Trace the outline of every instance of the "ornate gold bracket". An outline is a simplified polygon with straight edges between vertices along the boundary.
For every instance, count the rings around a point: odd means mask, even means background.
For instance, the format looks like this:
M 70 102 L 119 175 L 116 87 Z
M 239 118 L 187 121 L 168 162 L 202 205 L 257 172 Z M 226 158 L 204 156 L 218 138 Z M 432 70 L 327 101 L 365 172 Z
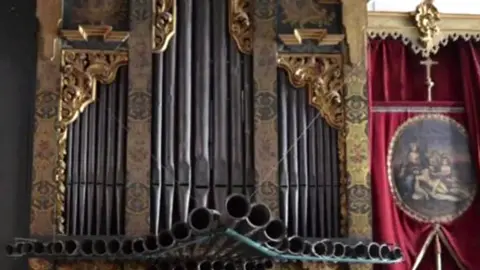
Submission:
M 314 40 L 317 46 L 326 45 L 336 45 L 343 41 L 346 35 L 340 34 L 328 34 L 327 29 L 294 29 L 293 34 L 280 34 L 279 37 L 285 45 L 299 45 L 303 44 L 304 40 Z
M 328 124 L 337 129 L 342 129 L 344 126 L 344 110 L 342 105 L 343 93 L 343 80 L 342 71 L 343 67 L 341 55 L 323 54 L 279 54 L 277 61 L 278 66 L 286 70 L 291 84 L 295 87 L 306 87 L 308 92 L 310 104 L 319 110 L 322 117 L 326 120 Z
M 229 17 L 230 33 L 232 37 L 235 41 L 239 50 L 243 53 L 247 54 L 251 54 L 252 52 L 253 26 L 249 15 L 251 0 L 230 0 L 229 13 Z
M 155 0 L 154 3 L 153 35 L 153 51 L 158 53 L 166 50 L 171 39 L 174 35 L 176 31 L 177 4 L 175 0 Z
M 70 41 L 87 41 L 92 38 L 102 38 L 104 42 L 125 42 L 128 38 L 130 32 L 118 31 L 113 31 L 113 27 L 109 25 L 79 25 L 77 30 L 61 30 L 60 32 L 62 37 Z
M 64 217 L 64 212 L 66 169 L 67 142 L 68 126 L 77 119 L 81 112 L 90 104 L 96 100 L 97 92 L 97 82 L 105 84 L 110 84 L 115 80 L 118 69 L 122 66 L 127 64 L 128 60 L 128 52 L 111 51 L 69 50 L 62 51 L 61 68 L 61 83 L 58 112 L 58 119 L 56 128 L 58 149 L 55 173 L 55 179 L 57 186 L 55 213 L 56 219 L 56 229 L 58 233 L 65 234 Z

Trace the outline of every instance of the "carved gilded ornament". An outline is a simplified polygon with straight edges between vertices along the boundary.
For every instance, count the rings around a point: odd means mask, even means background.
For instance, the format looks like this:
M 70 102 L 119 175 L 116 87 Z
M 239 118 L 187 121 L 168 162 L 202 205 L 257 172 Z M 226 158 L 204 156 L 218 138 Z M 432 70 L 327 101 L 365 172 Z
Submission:
M 176 27 L 177 5 L 176 0 L 155 0 L 154 12 L 153 27 L 153 51 L 158 53 L 166 50 L 170 41 L 174 35 L 176 31 Z
M 62 53 L 61 66 L 61 84 L 59 101 L 58 116 L 56 128 L 58 149 L 55 173 L 55 179 L 57 187 L 55 214 L 56 218 L 56 229 L 59 234 L 65 234 L 64 220 L 64 210 L 66 171 L 67 139 L 68 129 L 69 125 L 77 119 L 80 114 L 87 106 L 95 101 L 97 96 L 97 82 L 105 84 L 111 83 L 115 80 L 118 69 L 122 66 L 127 64 L 128 56 L 126 52 L 93 51 L 81 50 L 64 50 Z
M 277 60 L 278 66 L 286 70 L 291 84 L 295 87 L 306 87 L 309 95 L 309 100 L 310 104 L 319 110 L 322 117 L 326 120 L 328 124 L 337 129 L 342 129 L 344 126 L 344 110 L 342 105 L 343 93 L 342 59 L 341 55 L 296 54 L 279 54 Z
M 441 47 L 446 45 L 451 41 L 455 41 L 459 39 L 468 40 L 480 41 L 480 15 L 452 14 L 440 14 L 436 8 L 428 1 L 419 5 L 414 13 L 391 12 L 368 12 L 368 28 L 367 33 L 370 38 L 379 38 L 383 39 L 388 38 L 401 39 L 406 46 L 410 46 L 415 53 L 420 54 L 424 57 L 436 54 Z
M 433 0 L 426 0 L 419 4 L 416 8 L 415 16 L 414 16 L 416 24 L 420 37 L 420 43 L 426 48 L 430 47 L 432 43 L 434 37 L 439 33 L 440 29 L 437 24 L 440 19 L 439 12 L 437 8 L 433 4 Z
M 239 50 L 243 53 L 248 54 L 252 54 L 252 49 L 253 29 L 252 22 L 249 15 L 251 0 L 230 0 L 229 13 L 229 27 L 230 33 L 232 37 L 235 41 Z

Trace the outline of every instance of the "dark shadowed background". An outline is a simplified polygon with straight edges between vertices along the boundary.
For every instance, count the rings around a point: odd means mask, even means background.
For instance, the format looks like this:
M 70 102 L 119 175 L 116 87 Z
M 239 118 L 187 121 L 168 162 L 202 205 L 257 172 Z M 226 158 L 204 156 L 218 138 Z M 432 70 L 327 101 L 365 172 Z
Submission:
M 35 0 L 1 0 L 0 5 L 0 243 L 1 247 L 0 256 L 0 270 L 24 270 L 28 268 L 25 260 L 12 260 L 5 257 L 4 247 L 7 241 L 16 236 L 27 236 L 29 231 L 29 212 L 32 154 L 33 122 L 35 92 L 36 62 L 36 35 Z

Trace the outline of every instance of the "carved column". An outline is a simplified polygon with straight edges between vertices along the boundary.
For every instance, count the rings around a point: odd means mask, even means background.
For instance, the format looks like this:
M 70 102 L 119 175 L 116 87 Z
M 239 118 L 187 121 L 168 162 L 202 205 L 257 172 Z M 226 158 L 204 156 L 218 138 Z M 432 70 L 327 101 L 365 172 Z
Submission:
M 56 39 L 58 21 L 61 17 L 61 0 L 37 0 L 37 17 L 40 25 L 39 40 L 39 51 L 37 55 L 37 79 L 36 102 L 35 124 L 33 152 L 33 172 L 32 187 L 30 233 L 33 235 L 50 235 L 55 222 L 52 218 L 55 211 L 55 199 L 56 187 L 53 173 L 55 168 L 57 147 L 54 131 L 57 114 L 58 95 L 59 91 L 60 67 L 59 47 Z M 35 269 L 53 269 L 53 265 L 46 260 L 34 259 L 30 259 L 30 268 Z
M 267 1 L 255 1 L 254 6 L 254 19 L 253 50 L 254 96 L 255 128 L 254 132 L 255 138 L 255 162 L 257 189 L 257 200 L 266 203 L 275 215 L 278 215 L 278 186 L 277 181 L 278 159 L 278 140 L 276 116 L 277 116 L 277 97 L 276 80 L 277 72 L 275 67 L 277 46 L 275 39 L 276 33 L 276 1 L 269 0 Z
M 346 93 L 345 94 L 346 132 L 346 163 L 348 179 L 347 195 L 348 197 L 348 237 L 372 238 L 372 228 L 371 191 L 369 171 L 370 166 L 369 161 L 368 120 L 368 100 L 366 82 L 366 38 L 367 16 L 367 6 L 364 1 L 350 0 L 342 0 L 343 4 L 343 23 L 345 28 L 348 53 L 347 58 L 348 62 L 344 67 Z M 371 269 L 372 265 L 362 265 L 352 265 L 350 269 Z

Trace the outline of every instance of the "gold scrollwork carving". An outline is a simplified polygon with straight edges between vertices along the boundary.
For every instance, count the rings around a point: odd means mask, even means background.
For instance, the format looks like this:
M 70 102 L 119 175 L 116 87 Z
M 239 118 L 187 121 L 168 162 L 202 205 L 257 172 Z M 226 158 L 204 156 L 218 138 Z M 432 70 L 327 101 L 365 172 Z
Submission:
M 416 26 L 420 35 L 419 40 L 422 45 L 427 48 L 431 46 L 434 38 L 440 31 L 438 24 L 440 20 L 440 15 L 438 10 L 433 4 L 433 0 L 425 0 L 417 6 L 414 17 L 415 18 Z
M 72 50 L 64 50 L 62 53 L 61 66 L 61 83 L 58 112 L 58 119 L 56 127 L 58 148 L 56 169 L 55 170 L 55 179 L 57 186 L 55 213 L 56 217 L 56 229 L 58 233 L 65 234 L 64 220 L 64 210 L 66 171 L 67 140 L 68 126 L 77 119 L 81 112 L 90 104 L 96 100 L 96 86 L 97 82 L 108 84 L 114 82 L 118 70 L 122 65 L 126 65 L 128 61 L 128 52 L 108 51 Z
M 229 19 L 230 33 L 232 37 L 235 41 L 239 50 L 243 53 L 247 54 L 251 54 L 252 50 L 253 28 L 251 20 L 249 16 L 250 0 L 230 0 L 229 13 Z
M 291 84 L 295 87 L 306 87 L 309 95 L 309 100 L 310 104 L 319 110 L 322 117 L 326 120 L 328 124 L 337 129 L 342 129 L 344 126 L 344 110 L 342 104 L 343 92 L 342 57 L 341 55 L 323 54 L 279 54 L 277 61 L 278 66 L 286 70 Z
M 153 29 L 153 51 L 158 53 L 166 50 L 171 39 L 176 31 L 176 27 L 177 5 L 176 0 L 155 0 L 154 12 Z

